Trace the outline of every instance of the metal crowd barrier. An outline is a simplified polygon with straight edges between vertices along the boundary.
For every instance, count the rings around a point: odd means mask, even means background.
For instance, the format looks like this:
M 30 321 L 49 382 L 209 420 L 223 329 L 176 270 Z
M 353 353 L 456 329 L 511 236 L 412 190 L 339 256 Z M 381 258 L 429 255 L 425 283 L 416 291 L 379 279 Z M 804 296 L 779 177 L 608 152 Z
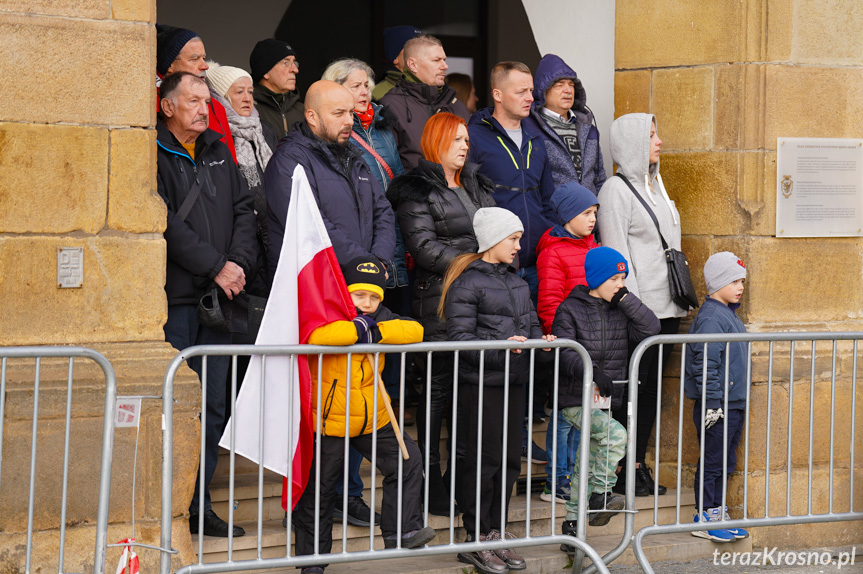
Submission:
M 592 396 L 592 376 L 591 361 L 585 349 L 574 341 L 559 339 L 550 343 L 543 340 L 425 343 L 406 345 L 357 345 L 346 347 L 301 345 L 291 346 L 260 346 L 244 345 L 191 347 L 178 354 L 166 371 L 163 390 L 163 443 L 161 547 L 170 548 L 172 523 L 173 391 L 174 378 L 181 365 L 191 357 L 202 356 L 205 374 L 207 356 L 231 356 L 234 366 L 232 379 L 229 383 L 231 400 L 235 405 L 237 393 L 236 363 L 238 355 L 258 355 L 262 357 L 261 379 L 263 380 L 268 358 L 288 356 L 292 365 L 298 355 L 306 355 L 310 361 L 318 360 L 317 404 L 322 405 L 322 361 L 324 355 L 343 354 L 349 363 L 353 354 L 372 354 L 377 368 L 381 353 L 401 356 L 400 388 L 404 397 L 406 353 L 421 353 L 426 355 L 428 377 L 435 354 L 454 352 L 453 436 L 450 450 L 451 488 L 456 484 L 455 465 L 456 456 L 459 352 L 479 351 L 483 366 L 486 352 L 501 350 L 519 350 L 530 354 L 531 369 L 527 387 L 527 403 L 528 429 L 532 428 L 534 375 L 532 370 L 538 349 L 552 348 L 554 367 L 554 414 L 551 425 L 557 426 L 557 397 L 560 348 L 576 351 L 584 361 L 583 396 Z M 198 540 L 198 563 L 178 569 L 178 574 L 196 574 L 282 568 L 435 555 L 452 555 L 455 566 L 455 553 L 505 548 L 513 548 L 564 543 L 577 548 L 572 571 L 580 572 L 583 557 L 589 557 L 593 563 L 590 568 L 605 574 L 609 571 L 599 555 L 586 541 L 589 440 L 582 440 L 579 452 L 580 460 L 578 529 L 576 537 L 556 533 L 556 503 L 551 503 L 550 533 L 537 535 L 531 533 L 531 475 L 527 477 L 526 536 L 512 540 L 502 531 L 500 541 L 480 542 L 455 542 L 456 518 L 453 514 L 454 502 L 450 504 L 448 543 L 413 549 L 398 548 L 382 550 L 374 550 L 375 530 L 374 519 L 369 527 L 369 544 L 367 550 L 347 552 L 348 441 L 344 440 L 343 485 L 342 553 L 319 554 L 317 549 L 320 524 L 317 520 L 314 527 L 315 555 L 292 556 L 291 543 L 292 512 L 288 511 L 285 532 L 285 555 L 278 558 L 262 558 L 263 490 L 263 465 L 258 464 L 257 559 L 234 561 L 234 535 L 227 537 L 227 561 L 203 564 L 203 535 Z M 400 456 L 398 471 L 397 541 L 402 539 L 402 461 Z M 316 477 L 315 516 L 320 514 L 320 441 L 316 441 L 315 452 Z M 236 424 L 257 424 L 260 439 L 259 460 L 263 458 L 263 416 L 265 399 L 262 393 L 257 421 L 240 421 Z M 234 500 L 236 444 L 232 433 L 230 455 L 229 500 Z M 372 445 L 377 445 L 378 379 L 376 379 L 372 426 Z M 375 509 L 376 450 L 372 446 L 372 482 L 370 508 Z M 586 401 L 582 413 L 582 427 L 589 436 L 590 426 L 590 402 Z M 206 385 L 202 386 L 202 430 L 205 425 L 207 392 Z M 162 553 L 161 574 L 170 573 L 170 556 Z M 428 525 L 428 482 L 422 496 L 425 503 L 423 524 Z M 350 395 L 350 368 L 348 368 L 347 397 L 346 430 L 349 423 Z M 227 520 L 230 533 L 234 524 L 233 505 L 229 505 Z M 285 405 L 288 427 L 292 426 L 292 405 Z M 288 500 L 291 500 L 292 468 L 288 465 Z M 404 429 L 404 405 L 403 401 L 398 417 L 400 429 Z M 481 413 L 477 449 L 481 457 L 482 431 Z M 506 353 L 505 375 L 508 381 L 511 353 Z M 509 385 L 504 390 L 504 410 L 509 402 Z M 430 472 L 427 448 L 424 463 L 425 473 Z M 321 413 L 319 409 L 315 428 L 321 429 Z M 506 453 L 506 420 L 503 435 L 503 452 Z M 204 465 L 204 432 L 200 465 Z M 551 465 L 555 466 L 555 458 L 551 452 Z M 482 381 L 482 366 L 478 372 Z M 480 398 L 484 386 L 480 384 Z
M 32 564 L 34 510 L 37 504 L 35 497 L 36 487 L 37 435 L 39 428 L 39 408 L 42 358 L 68 358 L 68 370 L 66 387 L 64 453 L 62 471 L 62 496 L 59 523 L 58 572 L 64 572 L 64 561 L 71 436 L 71 419 L 75 358 L 87 359 L 96 363 L 102 370 L 105 376 L 105 397 L 100 480 L 93 568 L 93 574 L 102 574 L 105 568 L 113 441 L 113 412 L 116 395 L 116 379 L 112 366 L 103 355 L 91 349 L 78 347 L 0 347 L 0 471 L 3 463 L 3 443 L 6 399 L 7 393 L 7 368 L 9 359 L 35 359 L 32 393 L 33 397 L 29 484 L 28 488 L 26 561 L 23 571 L 28 574 L 32 571 L 41 570 L 43 566 Z
M 855 426 L 857 389 L 858 345 L 863 332 L 799 332 L 783 333 L 666 335 L 650 337 L 637 346 L 631 358 L 629 387 L 633 418 L 637 408 L 638 366 L 648 347 L 659 346 L 660 362 L 665 345 L 679 344 L 681 351 L 677 430 L 676 518 L 673 524 L 658 524 L 658 501 L 654 503 L 654 523 L 639 530 L 633 538 L 633 550 L 639 564 L 646 574 L 654 574 L 643 547 L 644 538 L 651 535 L 715 529 L 742 528 L 862 520 L 863 512 L 854 508 L 855 482 Z M 743 453 L 743 483 L 742 518 L 696 523 L 686 516 L 681 519 L 681 488 L 692 488 L 692 484 L 682 484 L 682 471 L 684 467 L 683 446 L 686 436 L 695 434 L 693 426 L 684 424 L 684 406 L 693 400 L 684 397 L 685 366 L 693 344 L 702 346 L 706 356 L 708 344 L 725 346 L 726 374 L 723 384 L 726 392 L 729 386 L 728 369 L 729 345 L 736 342 L 746 342 L 748 356 L 747 380 L 766 387 L 766 407 L 752 404 L 752 384 L 747 386 L 743 435 L 740 442 Z M 813 469 L 815 429 L 815 387 L 829 385 L 829 455 L 827 512 L 813 513 Z M 845 492 L 834 488 L 836 409 L 837 398 L 846 414 L 850 405 L 850 430 L 848 448 L 849 487 L 845 504 Z M 750 457 L 755 454 L 750 447 L 750 437 L 754 431 L 761 433 L 762 426 L 765 438 L 764 467 L 755 469 L 764 473 L 763 509 L 750 507 Z M 793 445 L 801 442 L 803 437 L 795 436 L 795 386 L 809 385 L 807 466 L 793 462 L 801 456 L 793 453 Z M 803 468 L 807 469 L 806 512 L 792 512 L 792 472 Z M 774 390 L 778 388 L 787 390 L 788 397 L 785 418 L 787 432 L 772 433 Z M 660 371 L 655 434 L 657 485 L 661 460 L 661 417 L 662 377 Z M 723 426 L 723 508 L 727 505 L 728 468 L 727 463 L 728 417 L 716 423 Z M 771 463 L 771 440 L 775 434 L 786 441 L 784 469 Z M 832 343 L 828 376 L 826 362 L 820 365 L 821 373 L 818 377 L 816 345 L 820 340 Z M 844 367 L 837 376 L 838 346 L 841 341 L 853 355 L 850 375 Z M 627 454 L 627 477 L 634 473 L 634 436 L 630 433 Z M 702 394 L 701 436 L 699 465 L 704 466 L 704 394 Z M 809 376 L 795 377 L 795 362 L 809 364 Z M 784 512 L 771 514 L 771 500 L 785 500 Z M 634 485 L 627 481 L 627 508 L 634 502 Z M 850 385 L 850 395 L 837 393 L 837 377 L 843 386 Z M 753 344 L 760 347 L 757 366 L 753 370 Z M 777 360 L 776 354 L 786 348 L 787 342 L 787 360 Z M 703 497 L 699 495 L 697 512 L 703 517 Z M 784 474 L 785 481 L 771 481 L 771 474 Z M 702 471 L 697 489 L 703 494 L 704 475 Z M 627 533 L 631 533 L 633 517 L 627 515 Z M 728 412 L 727 391 L 722 412 Z M 706 367 L 700 375 L 706 381 Z M 766 347 L 766 374 L 763 368 Z M 806 355 L 805 342 L 811 343 Z M 619 555 L 625 547 L 613 551 Z M 828 427 L 821 424 L 826 434 Z M 742 468 L 738 459 L 737 470 Z

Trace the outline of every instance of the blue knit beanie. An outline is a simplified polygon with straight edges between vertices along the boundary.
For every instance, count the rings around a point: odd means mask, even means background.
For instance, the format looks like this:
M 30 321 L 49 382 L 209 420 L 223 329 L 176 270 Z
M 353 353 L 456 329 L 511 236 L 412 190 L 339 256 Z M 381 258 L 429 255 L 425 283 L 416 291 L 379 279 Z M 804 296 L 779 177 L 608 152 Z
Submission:
M 601 246 L 588 251 L 584 261 L 585 276 L 588 284 L 589 289 L 595 289 L 611 277 L 619 273 L 623 273 L 628 277 L 628 265 L 626 259 L 617 251 L 609 247 Z
M 551 198 L 551 202 L 553 207 L 560 219 L 562 224 L 565 224 L 575 217 L 579 215 L 589 208 L 594 205 L 600 205 L 596 195 L 580 184 L 574 181 L 570 181 L 558 187 L 554 192 Z
M 414 26 L 406 25 L 398 26 L 385 28 L 383 32 L 384 40 L 384 55 L 388 62 L 392 63 L 402 50 L 406 42 L 422 33 L 419 29 Z

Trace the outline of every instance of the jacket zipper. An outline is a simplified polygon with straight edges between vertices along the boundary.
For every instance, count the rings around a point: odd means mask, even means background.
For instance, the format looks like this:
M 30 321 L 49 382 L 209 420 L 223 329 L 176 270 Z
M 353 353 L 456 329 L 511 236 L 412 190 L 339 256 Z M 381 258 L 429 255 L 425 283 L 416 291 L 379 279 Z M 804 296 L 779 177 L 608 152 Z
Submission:
M 364 416 L 363 424 L 360 431 L 359 435 L 366 434 L 365 431 L 368 421 L 368 405 L 364 395 L 359 391 L 363 400 L 364 406 L 363 410 Z M 361 381 L 365 381 L 364 368 L 363 364 L 366 358 L 362 358 L 360 362 L 361 377 Z
M 334 399 L 334 396 L 338 381 L 338 379 L 334 379 L 330 389 L 328 392 L 324 401 L 324 408 L 322 412 L 322 433 L 326 435 L 325 431 L 327 419 L 330 410 Z

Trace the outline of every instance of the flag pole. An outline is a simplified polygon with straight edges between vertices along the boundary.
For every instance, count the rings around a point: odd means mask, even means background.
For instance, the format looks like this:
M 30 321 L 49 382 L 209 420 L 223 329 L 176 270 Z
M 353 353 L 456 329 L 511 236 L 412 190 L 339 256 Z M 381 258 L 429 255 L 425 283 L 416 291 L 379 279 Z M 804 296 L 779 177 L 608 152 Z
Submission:
M 384 404 L 392 425 L 404 459 L 409 459 L 409 454 L 406 448 L 399 425 L 391 404 L 390 398 L 385 390 L 383 382 L 379 376 L 378 370 L 374 368 L 375 362 L 373 355 L 369 353 L 365 356 L 372 366 L 374 373 L 375 381 L 378 387 L 380 397 Z

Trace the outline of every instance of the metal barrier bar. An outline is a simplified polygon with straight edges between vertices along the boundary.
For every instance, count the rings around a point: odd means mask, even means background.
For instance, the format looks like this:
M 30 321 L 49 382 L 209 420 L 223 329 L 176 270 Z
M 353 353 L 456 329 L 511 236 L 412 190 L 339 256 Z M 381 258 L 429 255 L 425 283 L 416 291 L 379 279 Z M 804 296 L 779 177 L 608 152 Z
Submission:
M 103 355 L 91 349 L 79 347 L 43 347 L 29 346 L 0 348 L 0 466 L 3 460 L 2 451 L 8 371 L 8 359 L 34 359 L 33 401 L 31 435 L 30 474 L 28 485 L 28 494 L 25 572 L 29 574 L 33 570 L 32 557 L 36 477 L 36 460 L 40 389 L 43 358 L 59 358 L 68 359 L 66 386 L 64 445 L 58 556 L 58 572 L 64 571 L 69 470 L 69 454 L 71 442 L 71 412 L 74 375 L 74 358 L 90 359 L 100 367 L 105 376 L 105 394 L 100 475 L 93 568 L 93 574 L 104 573 L 107 547 L 107 530 L 111 480 L 111 467 L 113 447 L 113 415 L 116 399 L 116 378 L 112 366 Z
M 512 341 L 492 341 L 429 343 L 406 345 L 358 345 L 343 347 L 304 345 L 286 346 L 262 346 L 244 345 L 191 347 L 179 353 L 165 372 L 163 414 L 165 418 L 163 433 L 162 520 L 162 547 L 169 547 L 171 535 L 172 517 L 171 463 L 173 452 L 172 410 L 174 377 L 183 363 L 195 356 L 240 355 L 260 356 L 264 360 L 268 357 L 288 355 L 292 360 L 299 355 L 318 355 L 318 373 L 317 398 L 319 406 L 323 404 L 321 377 L 324 355 L 346 355 L 348 363 L 346 387 L 346 415 L 345 430 L 350 431 L 350 384 L 352 356 L 374 355 L 373 365 L 377 372 L 381 353 L 393 354 L 401 353 L 402 358 L 400 386 L 404 387 L 404 355 L 409 352 L 427 353 L 427 379 L 431 378 L 433 354 L 454 353 L 454 380 L 458 382 L 459 353 L 478 352 L 480 362 L 478 366 L 480 381 L 484 380 L 488 352 L 517 350 L 529 351 L 531 366 L 536 349 L 553 349 L 555 354 L 555 390 L 558 386 L 559 353 L 561 349 L 569 349 L 579 354 L 584 362 L 584 374 L 582 389 L 586 397 L 592 394 L 592 370 L 589 356 L 582 346 L 572 341 L 559 339 L 552 342 L 537 340 L 524 342 Z M 506 548 L 519 548 L 531 546 L 563 543 L 575 546 L 579 556 L 587 556 L 593 563 L 591 568 L 604 574 L 609 571 L 599 554 L 585 542 L 587 516 L 589 511 L 587 501 L 587 475 L 589 467 L 589 439 L 582 442 L 579 452 L 581 462 L 580 466 L 578 523 L 580 528 L 576 536 L 551 533 L 547 536 L 529 536 L 517 539 L 506 538 L 506 524 L 501 527 L 501 540 L 479 542 L 479 519 L 473 533 L 475 537 L 473 542 L 455 543 L 454 500 L 450 500 L 449 543 L 421 548 L 401 548 L 403 460 L 399 460 L 398 483 L 398 526 L 396 548 L 384 551 L 374 550 L 374 523 L 369 528 L 369 550 L 346 552 L 347 538 L 343 530 L 341 553 L 318 554 L 321 522 L 316 518 L 314 526 L 315 552 L 309 555 L 290 555 L 290 530 L 293 511 L 287 512 L 286 551 L 284 558 L 261 559 L 260 539 L 261 514 L 259 509 L 258 518 L 258 555 L 257 559 L 204 564 L 199 556 L 198 563 L 181 568 L 177 574 L 216 572 L 234 572 L 273 568 L 300 567 L 325 563 L 331 564 L 370 560 L 438 555 Z M 377 451 L 377 418 L 380 381 L 376 376 L 374 385 L 375 395 L 373 400 L 371 457 L 372 461 L 372 513 L 375 508 L 375 479 Z M 477 421 L 478 448 L 476 497 L 479 504 L 480 496 L 481 458 L 483 427 L 482 411 L 484 407 L 482 399 L 485 384 L 481 382 L 478 387 L 479 403 L 477 407 L 480 414 Z M 321 512 L 321 441 L 317 439 L 315 446 L 315 474 L 316 478 L 314 508 L 317 517 Z M 590 401 L 585 400 L 581 415 L 583 428 L 589 435 L 590 423 Z M 456 445 L 452 445 L 450 461 L 450 486 L 453 490 L 456 484 L 455 455 Z M 263 432 L 264 416 L 260 415 L 258 422 L 260 454 L 262 460 L 264 436 Z M 426 503 L 422 522 L 428 524 L 428 485 L 420 495 Z M 170 572 L 170 557 L 163 553 L 161 567 L 163 574 Z M 512 399 L 508 385 L 503 389 L 505 414 Z M 510 352 L 505 352 L 505 377 L 508 381 L 510 375 Z M 288 499 L 291 500 L 292 466 L 288 464 Z M 319 434 L 322 428 L 322 408 L 318 408 L 316 424 Z M 502 516 L 505 516 L 506 491 L 501 496 Z M 458 384 L 453 395 L 455 414 L 458 398 Z M 533 374 L 531 369 L 528 398 L 532 395 Z M 403 423 L 404 404 L 402 404 L 397 418 Z M 453 441 L 457 440 L 458 424 L 454 422 Z M 231 438 L 231 455 L 233 460 L 236 443 Z M 234 515 L 230 512 L 228 518 L 229 525 L 233 528 Z M 429 460 L 427 452 L 423 465 L 428 472 Z M 503 426 L 516 423 L 505 416 Z M 349 440 L 345 439 L 346 444 L 343 454 L 347 459 Z M 573 564 L 573 572 L 580 571 L 580 564 Z M 427 441 L 430 434 L 428 421 L 425 431 Z M 345 527 L 347 508 L 342 522 Z M 533 445 L 528 441 L 528 452 Z M 552 501 L 552 514 L 556 504 Z M 259 481 L 259 498 L 262 485 Z M 292 414 L 293 408 L 289 406 L 288 411 Z M 261 405 L 265 401 L 261 393 Z M 508 446 L 504 437 L 504 449 Z M 202 411 L 207 407 L 202 402 Z M 505 485 L 505 471 L 502 479 Z M 529 525 L 530 514 L 526 518 Z M 237 381 L 232 381 L 233 388 Z M 530 505 L 528 494 L 528 511 Z
M 655 513 L 653 524 L 638 530 L 633 539 L 633 551 L 640 566 L 646 574 L 655 573 L 646 557 L 642 542 L 647 535 L 768 526 L 782 526 L 863 519 L 863 513 L 854 509 L 854 467 L 857 378 L 857 354 L 863 333 L 851 332 L 802 332 L 796 333 L 699 334 L 654 336 L 640 343 L 632 354 L 630 365 L 630 392 L 637 386 L 638 367 L 650 346 L 681 344 L 681 367 L 678 411 L 677 490 L 674 524 L 659 524 Z M 721 344 L 725 351 L 724 401 L 722 405 L 725 416 L 721 419 L 723 444 L 722 487 L 720 515 L 707 526 L 703 520 L 705 508 L 704 496 L 707 384 L 707 361 L 705 357 L 701 375 L 699 478 L 695 487 L 698 494 L 696 510 L 702 518 L 699 522 L 681 522 L 681 503 L 684 427 L 684 384 L 688 354 L 692 346 L 701 349 L 706 358 L 709 345 Z M 729 427 L 730 352 L 732 344 L 745 343 L 747 384 L 743 414 L 743 471 L 744 491 L 742 503 L 742 519 L 726 519 L 728 479 Z M 848 451 L 850 456 L 850 485 L 847 512 L 835 512 L 833 480 L 837 454 L 835 449 L 837 362 L 839 340 L 853 342 L 853 370 L 850 377 L 851 391 L 851 433 Z M 764 517 L 751 517 L 749 511 L 750 440 L 752 405 L 753 343 L 767 343 L 765 446 Z M 787 439 L 785 494 L 785 515 L 770 516 L 771 487 L 770 476 L 772 467 L 771 446 L 773 384 L 786 384 L 775 380 L 774 361 L 776 357 L 776 343 L 788 343 L 788 376 Z M 793 447 L 794 387 L 800 383 L 809 384 L 808 432 L 807 479 L 807 498 L 805 510 L 797 514 L 792 512 L 790 493 L 794 466 L 792 457 Z M 830 385 L 829 455 L 826 462 L 829 478 L 827 512 L 815 514 L 813 506 L 813 485 L 815 466 L 815 386 L 829 381 Z M 795 381 L 797 343 L 810 341 L 810 365 L 808 381 Z M 816 375 L 817 347 L 818 341 L 831 341 L 831 370 L 829 377 Z M 661 449 L 660 432 L 656 433 L 657 460 Z

